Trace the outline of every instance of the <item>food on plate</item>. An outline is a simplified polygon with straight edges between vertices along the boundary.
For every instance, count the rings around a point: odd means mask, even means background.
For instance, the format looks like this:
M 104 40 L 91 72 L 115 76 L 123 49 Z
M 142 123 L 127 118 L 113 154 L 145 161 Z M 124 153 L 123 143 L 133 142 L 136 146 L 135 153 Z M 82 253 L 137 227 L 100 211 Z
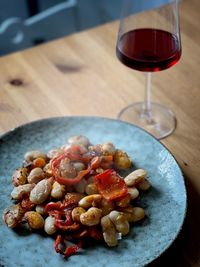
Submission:
M 67 257 L 76 253 L 80 248 L 84 246 L 84 241 L 88 239 L 93 239 L 99 242 L 103 241 L 110 247 L 115 247 L 121 238 L 129 233 L 132 224 L 144 218 L 146 213 L 143 208 L 136 206 L 135 200 L 140 196 L 140 192 L 149 189 L 150 183 L 147 178 L 147 171 L 142 169 L 137 169 L 131 172 L 130 168 L 133 164 L 131 159 L 126 152 L 116 147 L 110 142 L 102 144 L 92 145 L 89 139 L 84 136 L 73 136 L 69 138 L 67 143 L 61 147 L 52 149 L 45 153 L 37 150 L 29 151 L 24 155 L 24 160 L 21 166 L 14 171 L 12 178 L 12 182 L 14 187 L 11 193 L 11 197 L 15 203 L 3 211 L 3 220 L 8 227 L 13 228 L 26 222 L 32 232 L 43 229 L 47 235 L 55 236 L 55 251 Z M 122 177 L 123 170 L 130 170 L 130 172 L 126 177 Z

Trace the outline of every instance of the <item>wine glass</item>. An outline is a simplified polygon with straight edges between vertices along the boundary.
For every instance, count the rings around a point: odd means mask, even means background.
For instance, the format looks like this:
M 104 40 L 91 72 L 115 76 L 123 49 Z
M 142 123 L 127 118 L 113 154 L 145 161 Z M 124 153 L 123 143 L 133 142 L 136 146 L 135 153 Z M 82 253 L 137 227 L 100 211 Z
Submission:
M 146 86 L 144 102 L 140 103 L 133 103 L 126 107 L 119 113 L 118 118 L 125 121 L 132 123 L 146 130 L 158 139 L 163 138 L 171 134 L 176 129 L 176 119 L 174 113 L 169 109 L 157 103 L 151 103 L 151 73 L 166 69 L 177 63 L 181 56 L 181 45 L 179 23 L 178 4 L 178 0 L 124 0 L 123 4 L 122 17 L 120 21 L 116 52 L 118 59 L 125 65 L 131 68 L 139 71 L 146 72 Z

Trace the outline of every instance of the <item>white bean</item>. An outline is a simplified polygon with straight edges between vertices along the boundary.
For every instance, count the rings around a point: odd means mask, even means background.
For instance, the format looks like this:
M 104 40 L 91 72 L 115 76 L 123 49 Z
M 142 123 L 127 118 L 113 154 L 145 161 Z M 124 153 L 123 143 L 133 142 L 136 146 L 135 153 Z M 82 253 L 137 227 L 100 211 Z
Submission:
M 54 198 L 59 199 L 63 198 L 63 197 L 65 193 L 65 186 L 58 183 L 59 182 L 54 182 L 52 188 L 51 192 L 51 196 Z
M 40 181 L 45 178 L 44 173 L 44 172 L 41 168 L 37 167 L 33 169 L 32 169 L 27 178 L 28 182 L 31 183 L 35 183 L 35 184 L 39 182 Z
M 80 182 L 75 185 L 74 186 L 75 191 L 79 193 L 85 193 L 85 190 L 87 185 L 87 181 L 84 179 L 83 178 Z
M 27 168 L 19 168 L 15 170 L 12 177 L 12 181 L 14 186 L 18 186 L 21 185 L 26 184 L 27 180 L 27 177 L 28 173 Z
M 65 158 L 61 160 L 59 168 L 60 169 L 60 173 L 62 177 L 72 178 L 76 177 L 77 173 L 77 172 L 73 164 L 70 160 L 71 159 Z
M 79 136 L 73 136 L 68 139 L 68 143 L 72 145 L 81 145 L 87 147 L 88 147 L 90 143 L 89 139 L 85 136 L 81 135 L 77 135 Z
M 114 204 L 112 201 L 107 200 L 104 198 L 102 198 L 102 199 L 98 206 L 102 211 L 102 215 L 104 216 L 108 214 L 113 210 L 114 210 L 115 205 Z
M 42 215 L 45 215 L 45 205 L 43 204 L 38 204 L 38 206 L 37 204 L 35 208 L 36 212 L 37 212 Z
M 22 208 L 20 204 L 15 204 L 17 205 L 13 205 L 7 208 L 3 211 L 3 217 L 2 215 L 3 220 L 8 227 L 12 228 L 16 227 L 21 220 L 24 214 L 24 210 Z
M 108 143 L 104 143 L 101 148 L 101 149 L 103 153 L 103 154 L 110 155 L 114 155 L 116 150 L 115 146 L 111 143 L 109 141 Z
M 137 207 L 128 207 L 123 210 L 124 215 L 128 221 L 132 223 L 135 222 L 136 222 L 144 218 L 145 216 L 145 212 L 143 208 Z
M 32 161 L 37 158 L 42 158 L 46 160 L 47 157 L 45 153 L 42 152 L 37 150 L 35 150 L 27 152 L 24 156 L 24 159 L 27 161 Z
M 85 169 L 85 165 L 81 162 L 74 162 L 73 164 L 75 169 L 76 169 L 77 172 L 79 172 Z
M 57 229 L 54 224 L 55 224 L 55 220 L 56 221 L 54 217 L 50 216 L 48 216 L 45 220 L 44 225 L 44 229 L 46 233 L 50 235 L 54 234 L 57 230 Z
M 142 169 L 138 169 L 132 172 L 127 176 L 124 179 L 125 182 L 127 186 L 134 186 L 138 184 L 139 183 L 144 180 L 144 179 L 147 174 L 148 173 L 144 170 Z
M 114 157 L 114 163 L 117 169 L 125 169 L 130 168 L 130 167 L 132 163 L 130 158 L 127 153 L 121 150 L 117 149 L 115 152 Z
M 52 149 L 47 152 L 47 154 L 48 158 L 52 159 L 52 158 L 56 157 L 64 152 L 64 149 L 58 148 L 54 148 L 56 149 Z
M 92 194 L 94 195 L 89 195 L 83 198 L 79 201 L 79 206 L 87 209 L 88 208 L 93 207 L 91 206 L 95 206 L 101 201 L 102 197 L 100 194 Z
M 117 246 L 118 242 L 117 232 L 115 226 L 107 214 L 106 216 L 102 217 L 101 220 L 101 225 L 103 233 L 103 236 L 104 240 L 109 247 L 112 247 Z
M 46 179 L 45 179 L 41 181 L 33 188 L 33 189 L 30 193 L 30 201 L 34 203 L 35 204 L 40 204 L 44 202 L 47 198 L 49 195 L 51 191 L 52 186 L 50 182 Z
M 98 194 L 99 193 L 95 183 L 91 183 L 87 184 L 87 185 L 85 189 L 86 194 L 90 195 L 94 194 Z
M 119 233 L 122 233 L 122 235 L 127 235 L 129 231 L 130 228 L 128 220 L 126 218 L 123 213 L 115 210 L 114 210 L 110 212 L 109 217 L 114 224 L 116 228 Z
M 139 196 L 139 192 L 137 188 L 133 187 L 129 187 L 128 190 L 128 192 L 131 198 L 131 200 L 135 199 Z
M 44 220 L 43 218 L 38 212 L 34 211 L 29 211 L 25 213 L 24 218 L 28 223 L 29 227 L 32 229 L 39 229 L 43 228 L 44 224 Z
M 81 214 L 85 213 L 87 211 L 81 207 L 75 207 L 72 211 L 72 217 L 73 221 L 78 222 L 80 222 L 80 218 Z
M 83 225 L 90 226 L 98 225 L 99 224 L 102 213 L 101 209 L 99 209 L 95 207 L 92 207 L 90 208 L 85 212 L 80 215 L 80 221 Z
M 25 185 L 20 185 L 16 187 L 14 187 L 13 191 L 11 193 L 11 197 L 16 200 L 21 200 L 24 196 L 25 195 L 29 195 L 31 191 L 35 186 L 35 184 L 23 184 Z

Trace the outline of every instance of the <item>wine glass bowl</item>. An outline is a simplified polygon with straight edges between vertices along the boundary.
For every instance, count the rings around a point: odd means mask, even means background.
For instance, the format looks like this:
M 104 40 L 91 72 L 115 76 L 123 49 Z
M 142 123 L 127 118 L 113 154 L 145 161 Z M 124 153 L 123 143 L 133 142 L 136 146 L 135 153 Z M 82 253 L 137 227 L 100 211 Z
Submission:
M 177 63 L 181 56 L 181 45 L 179 25 L 178 4 L 178 0 L 163 0 L 165 3 L 161 5 L 157 5 L 157 1 L 153 0 L 124 0 L 123 5 L 123 11 L 122 18 L 120 21 L 116 52 L 118 59 L 126 66 L 135 70 L 145 72 L 147 73 L 146 84 L 145 98 L 143 103 L 134 103 L 125 108 L 119 113 L 118 118 L 135 124 L 145 129 L 159 139 L 166 137 L 173 132 L 176 126 L 176 121 L 175 116 L 171 110 L 157 103 L 151 103 L 151 73 L 164 70 L 171 67 Z

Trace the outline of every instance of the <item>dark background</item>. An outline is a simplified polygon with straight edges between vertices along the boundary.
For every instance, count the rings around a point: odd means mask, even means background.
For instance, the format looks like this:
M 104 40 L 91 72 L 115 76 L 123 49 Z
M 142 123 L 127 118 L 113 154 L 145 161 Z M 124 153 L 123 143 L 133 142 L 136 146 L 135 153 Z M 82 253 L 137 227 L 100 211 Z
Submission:
M 23 49 L 61 37 L 111 21 L 120 18 L 122 4 L 123 0 L 0 0 L 0 56 Z M 142 2 L 147 8 L 153 5 L 154 7 L 163 3 L 170 2 L 170 0 L 142 0 L 137 2 L 139 6 Z M 67 8 L 62 8 L 58 12 L 54 12 L 59 5 L 68 3 L 72 5 Z M 44 13 L 49 11 L 49 8 L 53 13 L 50 15 L 44 15 L 42 19 L 41 17 Z
M 119 18 L 122 0 L 1 0 L 0 5 L 0 55 L 8 54 L 8 53 L 19 50 L 67 35 L 79 31 L 96 26 L 115 19 Z M 53 8 L 57 5 L 66 2 L 74 2 L 74 6 L 64 9 L 45 18 L 36 20 L 32 25 L 25 25 L 29 18 L 40 14 L 49 8 Z M 5 25 L 9 24 L 3 32 L 1 31 L 3 23 Z

